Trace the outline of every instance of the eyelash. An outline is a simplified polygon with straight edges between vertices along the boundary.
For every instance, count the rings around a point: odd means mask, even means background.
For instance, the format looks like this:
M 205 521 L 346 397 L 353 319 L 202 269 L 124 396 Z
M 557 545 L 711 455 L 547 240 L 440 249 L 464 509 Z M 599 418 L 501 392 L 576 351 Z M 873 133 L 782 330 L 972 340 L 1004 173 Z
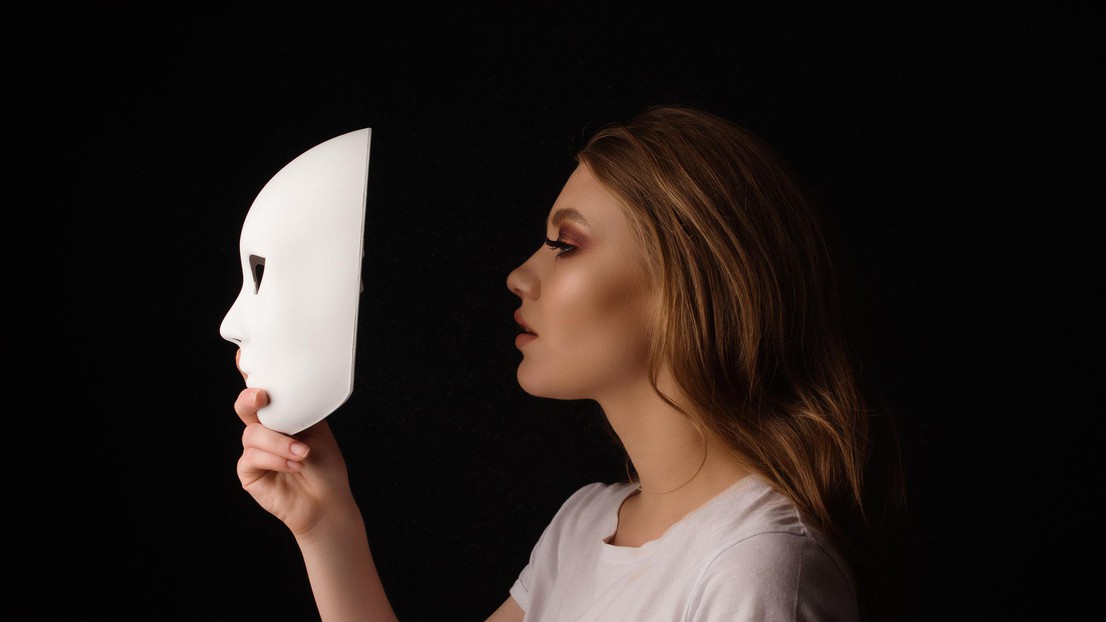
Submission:
M 556 256 L 560 257 L 569 254 L 577 248 L 576 246 L 559 240 L 553 240 L 546 237 L 545 245 L 553 249 L 559 250 Z

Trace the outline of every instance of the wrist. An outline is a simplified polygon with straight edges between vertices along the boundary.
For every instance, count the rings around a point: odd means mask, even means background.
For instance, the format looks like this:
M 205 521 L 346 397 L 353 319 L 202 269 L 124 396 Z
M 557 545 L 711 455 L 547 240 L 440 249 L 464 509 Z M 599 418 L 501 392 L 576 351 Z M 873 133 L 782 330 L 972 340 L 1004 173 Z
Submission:
M 327 548 L 335 545 L 344 546 L 356 541 L 366 539 L 364 521 L 359 508 L 354 500 L 351 498 L 343 502 L 326 503 L 326 509 L 312 525 L 304 530 L 293 534 L 301 549 L 322 547 Z

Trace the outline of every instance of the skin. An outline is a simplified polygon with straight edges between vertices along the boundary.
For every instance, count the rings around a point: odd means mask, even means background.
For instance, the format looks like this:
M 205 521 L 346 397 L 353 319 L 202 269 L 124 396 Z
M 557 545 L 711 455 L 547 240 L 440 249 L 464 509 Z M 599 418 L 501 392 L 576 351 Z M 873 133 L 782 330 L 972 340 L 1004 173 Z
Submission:
M 544 245 L 507 277 L 507 286 L 521 301 L 515 317 L 537 335 L 517 343 L 523 358 L 516 373 L 521 387 L 532 395 L 560 399 L 596 399 L 619 436 L 638 473 L 643 491 L 628 498 L 620 510 L 618 527 L 610 542 L 622 546 L 638 546 L 657 538 L 682 517 L 726 489 L 747 473 L 721 444 L 700 434 L 690 422 L 655 393 L 649 379 L 648 346 L 660 302 L 659 289 L 647 276 L 641 251 L 617 199 L 582 164 L 572 173 L 550 211 L 546 235 L 561 247 Z M 267 429 L 257 420 L 257 411 L 267 400 L 262 389 L 245 389 L 234 406 L 245 425 L 238 475 L 245 490 L 264 508 L 285 523 L 298 541 L 322 620 L 396 620 L 374 565 L 361 514 L 349 488 L 344 460 L 325 420 L 292 437 Z M 487 620 L 491 622 L 521 622 L 524 612 L 510 596 Z M 657 381 L 662 391 L 682 405 L 681 394 L 663 367 Z
M 532 395 L 563 399 L 593 399 L 599 403 L 634 464 L 643 492 L 628 498 L 620 510 L 618 527 L 610 543 L 635 547 L 660 537 L 672 524 L 749 473 L 719 440 L 702 436 L 686 418 L 657 395 L 651 386 L 648 367 L 649 337 L 657 327 L 657 313 L 661 302 L 659 285 L 649 280 L 644 256 L 618 199 L 595 178 L 585 164 L 573 171 L 551 209 L 547 223 L 547 237 L 576 247 L 567 252 L 543 246 L 508 276 L 507 287 L 521 299 L 517 317 L 538 336 L 519 346 L 524 358 L 516 372 L 521 386 Z M 688 406 L 666 366 L 662 366 L 657 381 L 659 388 L 686 410 Z M 557 219 L 562 210 L 573 210 L 573 218 Z
M 264 390 L 247 388 L 240 393 L 233 407 L 245 425 L 242 437 L 243 451 L 236 468 L 243 488 L 265 509 L 284 522 L 294 536 L 303 556 L 321 619 L 328 621 L 358 620 L 389 621 L 397 620 L 376 570 L 361 514 L 350 490 L 345 461 L 325 419 L 292 437 L 267 428 L 260 423 L 256 412 L 268 402 Z
M 555 249 L 543 244 L 531 257 L 508 276 L 507 287 L 521 299 L 516 317 L 538 336 L 519 347 L 523 357 L 516 373 L 520 386 L 530 394 L 547 398 L 617 400 L 623 393 L 640 391 L 639 383 L 648 377 L 649 338 L 660 303 L 658 288 L 653 286 L 645 270 L 645 259 L 615 197 L 596 181 L 585 166 L 572 173 L 551 209 L 547 223 L 547 238 L 571 247 Z

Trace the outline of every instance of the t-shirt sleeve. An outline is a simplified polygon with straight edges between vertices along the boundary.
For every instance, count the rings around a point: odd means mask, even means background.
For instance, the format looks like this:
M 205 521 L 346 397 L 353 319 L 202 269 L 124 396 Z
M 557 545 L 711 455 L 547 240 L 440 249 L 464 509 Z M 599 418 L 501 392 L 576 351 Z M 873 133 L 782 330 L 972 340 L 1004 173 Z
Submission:
M 531 563 L 528 563 L 522 570 L 509 591 L 509 593 L 524 612 L 530 609 L 530 575 Z
M 527 564 L 524 566 L 509 592 L 523 611 L 529 611 L 531 607 L 531 598 L 534 581 L 539 579 L 534 575 L 539 573 L 543 563 L 547 565 L 550 563 L 550 558 L 555 557 L 555 552 L 549 552 L 550 542 L 556 539 L 555 534 L 557 519 L 565 509 L 563 504 L 552 521 L 548 524 L 532 549 Z
M 527 563 L 508 592 L 524 611 L 530 611 L 533 599 L 535 587 L 548 587 L 555 576 L 561 561 L 560 552 L 561 541 L 564 536 L 565 524 L 578 518 L 578 514 L 597 494 L 601 494 L 607 486 L 597 483 L 582 486 L 564 502 L 545 529 L 532 549 Z
M 768 532 L 746 538 L 723 550 L 708 567 L 701 579 L 690 604 L 689 619 L 705 622 L 855 622 L 859 619 L 852 585 L 844 569 L 813 539 L 789 533 Z

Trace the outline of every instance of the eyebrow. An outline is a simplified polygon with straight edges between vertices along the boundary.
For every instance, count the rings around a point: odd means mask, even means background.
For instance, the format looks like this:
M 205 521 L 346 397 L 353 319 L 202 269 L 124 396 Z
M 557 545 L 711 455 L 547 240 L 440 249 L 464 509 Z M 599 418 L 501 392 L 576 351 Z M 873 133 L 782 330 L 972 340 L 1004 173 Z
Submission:
M 562 208 L 553 213 L 550 219 L 551 226 L 555 227 L 557 226 L 566 219 L 581 223 L 581 224 L 588 225 L 587 221 L 580 212 L 573 208 L 569 207 L 570 208 Z

